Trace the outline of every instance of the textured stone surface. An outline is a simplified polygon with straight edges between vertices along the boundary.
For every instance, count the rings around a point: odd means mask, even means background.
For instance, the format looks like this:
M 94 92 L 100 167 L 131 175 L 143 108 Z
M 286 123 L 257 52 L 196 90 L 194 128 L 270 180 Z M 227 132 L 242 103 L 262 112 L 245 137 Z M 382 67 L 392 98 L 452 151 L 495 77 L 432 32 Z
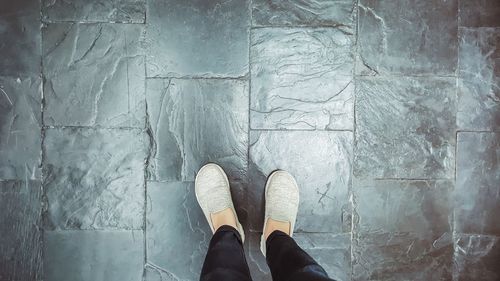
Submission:
M 260 28 L 253 30 L 251 52 L 251 127 L 255 129 L 352 129 L 353 123 L 353 96 L 354 86 L 352 82 L 352 73 L 353 57 L 351 51 L 353 37 L 338 29 L 325 28 L 315 29 L 282 29 Z
M 41 46 L 40 25 L 40 6 L 39 1 L 27 0 L 21 0 L 17 1 L 2 1 L 0 13 L 0 38 L 2 38 L 0 45 L 0 75 L 7 76 L 31 76 L 40 74 L 40 58 L 41 54 L 40 50 Z
M 116 22 L 139 23 L 144 23 L 146 15 L 146 0 L 74 0 L 70 1 L 58 0 L 42 0 L 42 16 L 45 21 L 67 21 L 90 22 Z
M 350 0 L 329 0 L 323 1 L 305 0 L 253 0 L 252 6 L 253 25 L 297 25 L 342 26 L 353 27 L 355 23 L 356 1 Z
M 394 178 L 453 178 L 454 174 L 455 148 L 455 124 L 456 100 L 455 79 L 441 78 L 410 78 L 397 77 L 393 78 L 362 78 L 357 81 L 356 102 L 356 135 L 354 173 L 357 177 Z
M 40 179 L 39 164 L 40 166 L 41 144 L 41 79 L 37 78 L 24 78 L 0 77 L 0 179 Z
M 459 234 L 455 239 L 455 280 L 460 281 L 477 280 L 492 281 L 500 279 L 500 270 L 498 266 L 498 262 L 500 259 L 500 238 L 492 236 L 473 235 Z
M 149 168 L 149 178 L 157 180 L 174 180 L 190 181 L 194 180 L 195 174 L 200 167 L 208 162 L 216 162 L 224 168 L 232 180 L 239 180 L 245 178 L 247 161 L 248 127 L 248 86 L 246 82 L 238 80 L 205 79 L 195 80 L 171 79 L 147 79 L 147 98 L 149 123 L 154 141 L 154 149 Z
M 248 27 L 250 23 L 248 2 L 246 0 L 240 1 L 225 1 L 221 0 L 211 1 L 200 0 L 190 1 L 173 1 L 149 0 L 148 21 L 147 28 L 149 49 L 147 63 L 147 71 L 148 77 L 169 77 L 192 76 L 217 77 L 221 76 L 228 77 L 239 77 L 245 75 L 248 71 Z
M 351 223 L 351 204 L 349 200 L 349 191 L 351 182 L 352 132 L 333 132 L 319 131 L 315 132 L 291 131 L 252 131 L 250 135 L 250 152 L 249 175 L 250 181 L 248 189 L 249 206 L 253 206 L 254 210 L 250 215 L 251 230 L 262 231 L 264 212 L 264 190 L 266 177 L 274 170 L 281 169 L 288 171 L 296 178 L 300 191 L 300 202 L 296 228 L 297 232 L 328 232 L 341 233 L 350 231 Z
M 1 217 L 0 238 L 0 280 L 7 280 L 26 281 L 41 280 L 41 270 L 42 254 L 40 225 L 41 221 L 41 185 L 39 181 L 0 181 L 0 211 Z
M 99 280 L 120 281 L 137 281 L 142 280 L 144 257 L 144 240 L 142 231 L 46 231 L 44 234 L 44 281 L 51 281 L 67 280 L 82 281 Z
M 353 185 L 355 212 L 354 234 L 352 243 L 353 251 L 353 280 L 450 280 L 452 271 L 453 242 L 452 237 L 452 203 L 450 199 L 453 186 L 452 181 L 402 181 L 386 180 L 384 181 L 355 181 Z
M 486 234 L 500 236 L 500 218 L 498 214 L 500 211 L 500 133 L 475 133 L 459 132 L 457 146 L 457 172 L 455 196 L 456 200 L 455 213 L 455 228 L 457 232 L 479 234 Z
M 300 247 L 306 251 L 310 255 L 323 267 L 330 277 L 338 281 L 350 280 L 351 270 L 350 233 L 341 234 L 323 233 L 295 233 L 294 239 Z M 251 233 L 248 237 L 245 247 L 246 251 L 247 260 L 254 281 L 271 281 L 271 275 L 265 259 L 260 250 L 260 239 L 261 233 Z
M 473 29 L 465 28 L 461 28 L 459 32 L 460 41 L 459 48 L 459 80 L 457 125 L 459 129 L 468 130 L 493 130 L 500 131 L 500 28 L 479 28 Z
M 71 129 L 50 129 L 45 132 L 43 169 L 44 177 L 44 187 L 47 205 L 45 228 L 50 229 L 138 229 L 143 228 L 144 202 L 144 165 L 147 147 L 144 132 L 137 130 Z
M 194 184 L 177 182 L 173 183 L 147 182 L 147 208 L 146 225 L 147 261 L 157 267 L 175 280 L 198 280 L 201 269 L 212 233 L 201 209 L 198 205 L 194 192 Z
M 144 66 L 144 58 L 141 42 L 144 28 L 139 25 L 113 24 L 76 24 L 63 23 L 46 25 L 43 30 L 43 72 L 46 80 L 44 84 L 45 106 L 44 120 L 46 125 L 100 126 L 111 127 L 144 127 L 145 110 L 144 103 L 144 81 L 145 77 Z
M 498 0 L 477 0 L 473 1 L 469 0 L 459 0 L 459 26 L 478 27 L 500 27 L 500 6 Z
M 457 0 L 444 1 L 438 0 L 427 1 L 423 0 L 384 1 L 370 0 L 359 0 L 359 39 L 358 43 L 360 57 L 357 72 L 362 74 L 389 73 L 416 74 L 416 75 L 427 74 L 454 75 L 457 65 Z

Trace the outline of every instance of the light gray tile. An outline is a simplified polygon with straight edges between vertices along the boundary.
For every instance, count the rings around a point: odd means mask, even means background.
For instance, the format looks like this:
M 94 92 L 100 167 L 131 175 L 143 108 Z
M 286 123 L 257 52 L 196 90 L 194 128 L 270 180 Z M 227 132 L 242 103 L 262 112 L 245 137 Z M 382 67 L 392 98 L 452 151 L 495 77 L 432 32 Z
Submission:
M 143 225 L 144 205 L 144 164 L 146 157 L 147 146 L 144 132 L 139 130 L 118 130 L 70 128 L 66 129 L 50 129 L 45 132 L 43 169 L 44 177 L 44 186 L 47 208 L 45 227 L 49 229 L 142 229 Z
M 69 280 L 80 281 L 91 281 L 98 280 L 121 281 L 141 281 L 143 273 L 144 253 L 144 240 L 142 231 L 49 231 L 44 233 L 44 281 L 51 281 Z
M 41 147 L 41 79 L 37 78 L 26 78 L 0 77 L 0 179 L 40 179 L 40 171 L 39 167 L 40 163 Z
M 351 272 L 351 268 L 350 233 L 339 234 L 325 233 L 296 233 L 293 238 L 301 248 L 305 251 L 321 266 L 325 269 L 330 278 L 340 281 L 350 280 Z M 253 280 L 258 281 L 271 281 L 271 276 L 270 271 L 267 265 L 266 260 L 260 250 L 260 239 L 261 233 L 250 233 L 246 247 L 246 253 L 247 259 L 251 272 Z
M 2 1 L 0 13 L 0 37 L 3 40 L 0 44 L 0 75 L 17 77 L 24 76 L 40 75 L 41 40 L 40 31 L 40 6 L 39 1 L 25 0 L 17 1 Z
M 395 77 L 393 78 L 360 78 L 357 83 L 355 111 L 356 115 L 356 136 L 354 168 L 354 174 L 358 177 L 391 178 L 454 178 L 455 144 L 455 122 L 456 100 L 455 79 L 449 78 L 413 78 Z
M 254 0 L 252 3 L 252 9 L 253 25 L 306 25 L 323 26 L 327 25 L 334 26 L 339 26 L 354 27 L 355 21 L 356 5 L 356 1 L 350 0 L 328 0 L 324 1 L 300 0 L 294 0 L 290 1 L 284 0 Z
M 473 29 L 465 28 L 461 28 L 459 32 L 460 41 L 459 50 L 459 80 L 457 123 L 458 128 L 464 130 L 491 130 L 500 131 L 500 28 L 477 28 Z
M 471 233 L 476 234 L 487 234 L 500 236 L 500 217 L 497 215 L 500 211 L 500 133 L 474 133 L 458 132 L 457 165 L 457 173 L 455 199 L 455 227 L 457 232 Z
M 451 219 L 453 211 L 450 197 L 454 184 L 450 181 L 386 181 L 355 181 L 353 185 L 355 212 L 355 218 L 353 242 L 353 280 L 451 280 L 453 248 Z
M 149 178 L 156 180 L 190 181 L 194 180 L 195 174 L 200 167 L 208 162 L 215 162 L 221 165 L 227 172 L 231 180 L 240 180 L 246 177 L 248 134 L 248 82 L 237 80 L 207 79 L 194 80 L 172 79 L 147 79 L 147 96 L 149 123 L 154 141 L 155 148 L 149 166 Z
M 430 74 L 445 75 L 454 75 L 457 67 L 457 5 L 458 0 L 443 1 L 439 0 L 425 1 L 421 0 L 417 1 L 410 0 L 394 1 L 360 0 L 359 5 L 359 37 L 358 45 L 360 57 L 357 72 L 359 74 L 396 73 L 418 75 Z
M 148 14 L 147 27 L 149 51 L 147 61 L 147 71 L 148 77 L 181 77 L 185 76 L 208 77 L 237 77 L 244 76 L 248 71 L 248 32 L 250 23 L 248 1 L 225 1 L 221 0 L 211 1 L 200 0 L 190 1 L 174 1 L 148 0 Z
M 500 3 L 496 0 L 477 0 L 473 1 L 469 0 L 459 0 L 459 22 L 460 26 L 475 27 L 500 27 Z
M 149 264 L 146 264 L 145 269 L 144 281 L 178 281 L 179 279 L 175 276 L 170 273 L 165 271 L 157 266 Z
M 300 131 L 252 131 L 250 137 L 251 143 L 250 150 L 249 177 L 250 181 L 248 191 L 249 206 L 253 206 L 254 210 L 250 215 L 251 230 L 262 231 L 264 212 L 264 190 L 266 177 L 274 170 L 281 169 L 290 172 L 297 180 L 301 195 L 296 227 L 297 232 L 327 232 L 342 233 L 350 231 L 351 205 L 349 198 L 349 189 L 351 181 L 352 138 L 352 132 L 334 132 L 318 131 L 314 132 Z
M 455 268 L 454 276 L 454 280 L 459 281 L 478 280 L 489 281 L 500 280 L 500 270 L 498 266 L 498 262 L 500 259 L 500 238 L 493 236 L 474 235 L 458 234 L 455 239 L 455 260 L 454 264 Z
M 62 23 L 46 25 L 43 30 L 43 72 L 46 80 L 44 84 L 45 106 L 44 120 L 46 125 L 124 127 L 144 127 L 145 121 L 145 83 L 144 54 L 141 45 L 143 30 L 142 25 L 118 24 L 77 24 Z
M 42 239 L 40 230 L 41 216 L 41 183 L 37 181 L 0 181 L 0 211 L 1 217 L 0 238 L 0 280 L 7 280 L 26 281 L 41 280 L 42 266 Z
M 352 81 L 353 57 L 351 51 L 353 37 L 338 29 L 329 28 L 311 29 L 296 28 L 286 29 L 259 28 L 253 30 L 251 52 L 251 125 L 253 129 L 352 129 L 353 123 L 353 95 L 354 87 Z
M 47 0 L 42 0 L 41 2 L 43 19 L 46 21 L 67 21 L 90 22 L 116 22 L 139 23 L 144 23 L 146 16 L 146 0 L 75 0 L 69 1 Z
M 205 217 L 196 200 L 193 183 L 184 183 L 178 182 L 170 183 L 148 182 L 147 189 L 148 206 L 146 225 L 147 261 L 157 267 L 167 275 L 179 280 L 198 280 L 212 234 Z

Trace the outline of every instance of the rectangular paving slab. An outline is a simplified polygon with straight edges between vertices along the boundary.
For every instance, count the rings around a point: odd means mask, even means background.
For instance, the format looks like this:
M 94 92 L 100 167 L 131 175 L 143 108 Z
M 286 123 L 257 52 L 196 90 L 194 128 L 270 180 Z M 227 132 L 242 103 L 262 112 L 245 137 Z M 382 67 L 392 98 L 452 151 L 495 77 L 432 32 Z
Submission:
M 196 171 L 207 162 L 215 162 L 221 165 L 228 174 L 231 180 L 241 180 L 246 178 L 248 135 L 248 83 L 242 80 L 202 79 L 193 80 L 177 79 L 148 79 L 147 86 L 148 122 L 153 141 L 154 149 L 149 163 L 148 172 L 149 179 L 164 181 L 194 181 Z
M 144 127 L 145 121 L 145 85 L 144 54 L 141 44 L 144 29 L 141 25 L 119 24 L 89 24 L 59 23 L 46 25 L 43 30 L 43 64 L 45 105 L 44 112 L 44 121 L 46 125 L 123 127 Z
M 50 129 L 45 131 L 43 169 L 44 179 L 43 183 L 47 207 L 45 218 L 45 228 L 50 230 L 55 229 L 142 229 L 144 214 L 144 164 L 148 147 L 144 131 L 138 130 L 119 130 L 76 128 Z
M 296 178 L 299 188 L 301 197 L 295 230 L 299 232 L 326 232 L 341 233 L 350 232 L 351 224 L 351 204 L 349 200 L 350 194 L 352 150 L 352 132 L 335 132 L 317 131 L 313 132 L 295 131 L 252 131 L 250 135 L 249 186 L 247 190 L 248 194 L 248 207 L 255 211 L 249 214 L 251 229 L 257 231 L 262 231 L 264 212 L 264 190 L 267 176 L 276 169 L 281 169 L 289 172 Z
M 41 174 L 39 169 L 41 153 L 41 97 L 42 99 L 41 79 L 37 77 L 27 78 L 4 77 L 0 76 L 0 179 L 17 179 L 21 180 L 30 179 L 40 179 Z

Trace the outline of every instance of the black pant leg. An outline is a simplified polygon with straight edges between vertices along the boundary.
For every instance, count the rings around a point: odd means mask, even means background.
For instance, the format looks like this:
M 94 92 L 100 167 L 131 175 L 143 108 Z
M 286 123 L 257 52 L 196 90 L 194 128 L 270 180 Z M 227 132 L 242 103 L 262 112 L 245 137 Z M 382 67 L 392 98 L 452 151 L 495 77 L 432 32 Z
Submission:
M 317 264 L 315 260 L 299 247 L 293 239 L 285 233 L 279 231 L 275 231 L 270 234 L 266 242 L 266 259 L 271 271 L 273 281 L 335 281 L 330 279 L 325 271 L 321 266 Z
M 228 226 L 222 226 L 216 231 L 211 240 L 209 247 L 203 266 L 200 278 L 201 281 L 251 281 L 250 272 L 246 260 L 240 235 L 235 228 Z

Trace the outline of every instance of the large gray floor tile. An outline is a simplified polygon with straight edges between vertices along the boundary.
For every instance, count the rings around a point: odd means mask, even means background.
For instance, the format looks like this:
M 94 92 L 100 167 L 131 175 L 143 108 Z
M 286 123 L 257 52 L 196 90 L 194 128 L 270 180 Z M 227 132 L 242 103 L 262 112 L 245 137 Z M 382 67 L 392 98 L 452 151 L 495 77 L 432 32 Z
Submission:
M 353 94 L 354 88 L 352 82 L 353 57 L 351 50 L 353 43 L 353 36 L 334 28 L 307 29 L 301 28 L 261 28 L 252 30 L 251 63 L 251 128 L 257 129 L 352 129 L 353 123 Z
M 1 217 L 0 238 L 0 280 L 30 281 L 41 280 L 42 268 L 41 264 L 42 260 L 41 234 L 40 230 L 41 216 L 41 185 L 39 181 L 0 181 L 0 211 Z
M 359 51 L 360 55 L 357 73 L 361 74 L 370 73 L 395 73 L 419 75 L 427 74 L 454 75 L 457 65 L 457 0 L 444 1 L 438 0 L 421 0 L 415 1 L 411 0 L 395 1 L 359 0 Z
M 452 203 L 450 199 L 454 184 L 450 181 L 355 181 L 353 185 L 354 201 L 356 218 L 354 226 L 353 246 L 353 280 L 451 280 L 453 248 L 452 233 Z
M 500 28 L 461 28 L 459 31 L 460 42 L 459 49 L 459 80 L 457 125 L 459 129 L 468 130 L 493 130 L 500 131 Z
M 270 0 L 254 0 L 252 3 L 252 11 L 253 25 L 261 26 L 272 25 L 300 25 L 323 26 L 327 25 L 332 26 L 339 26 L 354 27 L 355 21 L 356 5 L 356 1 L 350 0 L 328 0 L 324 1 L 304 0 Z
M 40 163 L 41 147 L 41 79 L 37 78 L 24 78 L 4 77 L 0 76 L 0 179 L 40 179 L 39 167 Z
M 456 231 L 466 233 L 495 235 L 500 236 L 500 218 L 498 214 L 500 211 L 500 133 L 471 133 L 459 132 L 458 135 L 456 187 L 455 226 Z
M 147 71 L 148 77 L 180 77 L 184 76 L 209 77 L 237 77 L 244 76 L 248 71 L 248 33 L 250 22 L 248 0 L 234 1 L 225 1 L 221 0 L 211 1 L 200 0 L 190 1 L 174 1 L 148 0 L 148 17 L 147 31 L 149 49 L 147 63 Z
M 61 23 L 46 25 L 43 30 L 43 73 L 46 80 L 44 84 L 45 106 L 44 120 L 46 125 L 59 125 L 121 127 L 144 127 L 145 114 L 144 91 L 145 78 L 144 59 L 144 53 L 141 46 L 141 42 L 144 31 L 142 25 L 118 24 L 80 24 Z
M 143 273 L 144 253 L 144 240 L 142 231 L 79 231 L 49 231 L 44 234 L 44 281 L 61 281 L 65 280 L 84 281 L 104 280 L 113 281 L 141 281 Z
M 139 229 L 143 228 L 144 202 L 144 164 L 146 157 L 147 144 L 144 131 L 136 130 L 72 129 L 50 129 L 45 132 L 43 169 L 45 197 L 47 201 L 46 229 Z
M 322 266 L 330 277 L 338 281 L 343 281 L 350 280 L 351 272 L 351 256 L 350 243 L 351 233 L 338 234 L 326 233 L 295 233 L 294 239 L 300 247 L 316 260 L 317 263 Z M 252 276 L 254 281 L 271 281 L 271 274 L 265 259 L 260 250 L 260 239 L 261 233 L 250 233 L 245 246 L 247 259 Z
M 24 0 L 18 1 L 2 1 L 0 13 L 0 38 L 2 38 L 0 45 L 0 75 L 9 76 L 27 76 L 38 75 L 40 72 L 41 41 L 40 30 L 40 6 L 39 1 Z
M 249 216 L 252 230 L 262 231 L 264 212 L 264 190 L 266 177 L 274 170 L 279 169 L 289 171 L 297 180 L 301 195 L 296 228 L 297 232 L 329 232 L 340 233 L 349 232 L 351 227 L 351 203 L 349 199 L 349 192 L 351 180 L 352 138 L 352 132 L 334 132 L 318 131 L 314 132 L 294 131 L 252 131 L 250 135 L 250 151 L 248 199 L 253 211 Z
M 186 183 L 176 182 L 172 183 L 148 182 L 147 187 L 147 195 L 148 199 L 146 224 L 147 262 L 152 264 L 159 268 L 167 274 L 173 276 L 177 280 L 198 280 L 212 233 L 200 207 L 196 200 L 193 183 Z
M 500 5 L 498 0 L 459 0 L 459 26 L 476 27 L 500 27 Z
M 455 122 L 456 100 L 455 79 L 449 78 L 410 78 L 397 77 L 393 78 L 360 78 L 357 82 L 355 113 L 356 111 L 356 136 L 354 168 L 354 172 L 357 177 L 392 178 L 453 178 L 454 174 L 455 148 Z
M 221 165 L 227 172 L 231 180 L 240 180 L 245 178 L 247 162 L 248 128 L 248 82 L 237 80 L 207 79 L 192 80 L 176 79 L 147 79 L 147 98 L 149 122 L 154 140 L 155 149 L 149 164 L 149 178 L 155 180 L 192 181 L 198 169 L 208 162 L 215 162 Z
M 498 262 L 500 259 L 500 238 L 493 236 L 472 235 L 458 234 L 455 239 L 455 263 L 455 276 L 454 280 L 459 281 L 479 280 L 486 281 L 500 280 L 500 269 L 498 266 Z
M 70 1 L 48 0 L 42 0 L 42 16 L 45 21 L 67 21 L 90 22 L 116 22 L 139 23 L 144 23 L 146 16 L 146 0 L 74 0 Z

